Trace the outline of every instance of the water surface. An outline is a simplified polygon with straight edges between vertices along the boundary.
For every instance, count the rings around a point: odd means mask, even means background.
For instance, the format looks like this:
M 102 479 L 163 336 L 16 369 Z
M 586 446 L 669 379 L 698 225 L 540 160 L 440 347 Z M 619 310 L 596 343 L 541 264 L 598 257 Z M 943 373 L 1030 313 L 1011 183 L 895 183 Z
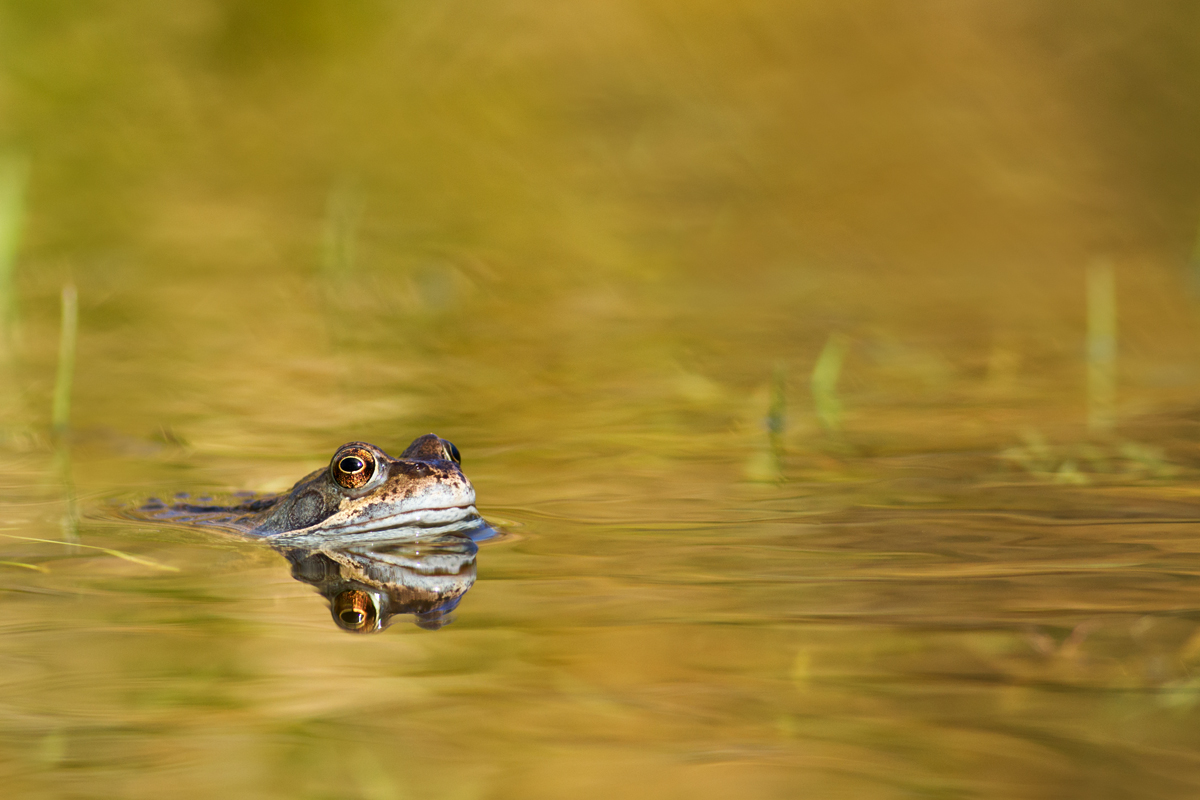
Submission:
M 1173 798 L 1200 791 L 1200 410 L 1200 316 L 1189 258 L 1196 228 L 1195 87 L 1190 8 L 1044 10 L 1039 3 L 963 4 L 931 14 L 884 5 L 581 3 L 555 10 L 515 1 L 489 7 L 193 2 L 82 9 L 12 2 L 1 9 L 0 138 L 25 201 L 6 299 L 0 401 L 0 777 L 15 797 L 544 798 L 568 797 Z M 424 618 L 400 614 L 369 636 L 336 625 L 322 582 L 332 563 L 214 530 L 129 517 L 149 497 L 284 491 L 351 439 L 395 450 L 430 430 L 458 444 L 482 514 L 504 535 L 454 550 L 457 604 Z M 78 288 L 79 334 L 67 431 L 52 432 L 61 289 Z

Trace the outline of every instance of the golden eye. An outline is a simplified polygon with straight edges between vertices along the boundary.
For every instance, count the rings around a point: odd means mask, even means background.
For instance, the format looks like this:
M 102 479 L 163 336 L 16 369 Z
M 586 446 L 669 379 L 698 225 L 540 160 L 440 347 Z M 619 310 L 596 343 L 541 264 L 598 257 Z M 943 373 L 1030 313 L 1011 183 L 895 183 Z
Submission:
M 368 483 L 375 474 L 376 470 L 376 463 L 374 455 L 369 451 L 360 447 L 350 447 L 339 451 L 334 457 L 331 464 L 331 476 L 338 485 L 348 489 L 358 489 Z
M 333 599 L 332 604 L 335 617 L 340 627 L 352 631 L 361 632 L 373 630 L 378 616 L 375 606 L 369 594 L 360 590 L 347 590 L 338 595 Z
M 458 448 L 452 443 L 446 440 L 442 440 L 444 447 L 449 459 L 455 463 L 461 465 L 461 457 Z

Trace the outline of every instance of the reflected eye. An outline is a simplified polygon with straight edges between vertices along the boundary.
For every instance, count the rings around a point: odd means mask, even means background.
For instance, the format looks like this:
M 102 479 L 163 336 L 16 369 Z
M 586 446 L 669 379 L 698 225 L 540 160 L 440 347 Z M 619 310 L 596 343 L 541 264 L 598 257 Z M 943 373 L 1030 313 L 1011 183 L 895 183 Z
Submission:
M 347 590 L 336 596 L 332 601 L 333 611 L 339 626 L 345 629 L 357 632 L 367 632 L 373 630 L 378 616 L 375 606 L 369 594 L 360 590 Z
M 376 472 L 376 462 L 374 456 L 368 451 L 360 447 L 351 447 L 343 450 L 334 456 L 331 466 L 331 475 L 335 482 L 344 488 L 351 489 L 360 488 L 369 482 Z
M 455 463 L 461 465 L 461 457 L 458 448 L 452 443 L 443 439 L 442 441 L 446 452 L 449 459 Z

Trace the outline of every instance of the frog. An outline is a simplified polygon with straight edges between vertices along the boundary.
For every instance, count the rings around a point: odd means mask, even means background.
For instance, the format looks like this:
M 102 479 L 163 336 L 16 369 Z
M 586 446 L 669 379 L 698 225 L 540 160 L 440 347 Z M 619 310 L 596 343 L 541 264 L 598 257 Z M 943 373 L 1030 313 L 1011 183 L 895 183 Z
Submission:
M 155 512 L 154 517 L 229 529 L 275 542 L 306 545 L 395 539 L 399 535 L 414 537 L 427 532 L 445 533 L 476 527 L 482 523 L 475 508 L 475 490 L 461 469 L 461 454 L 454 444 L 432 433 L 415 438 L 396 459 L 377 446 L 360 440 L 344 444 L 335 451 L 328 466 L 303 477 L 285 494 L 249 498 L 233 506 L 149 503 L 141 511 Z
M 242 492 L 235 503 L 219 505 L 204 497 L 195 503 L 181 493 L 171 505 L 154 498 L 137 509 L 123 509 L 125 519 L 215 528 L 268 543 L 291 564 L 293 577 L 316 588 L 328 601 L 336 626 L 352 633 L 379 633 L 401 614 L 412 614 L 417 626 L 435 631 L 452 621 L 455 607 L 475 582 L 478 543 L 501 537 L 501 533 L 480 517 L 475 507 L 475 490 L 461 470 L 462 456 L 454 444 L 432 433 L 415 438 L 396 459 L 377 446 L 360 440 L 344 444 L 335 451 L 328 465 L 300 479 L 286 493 L 262 496 Z

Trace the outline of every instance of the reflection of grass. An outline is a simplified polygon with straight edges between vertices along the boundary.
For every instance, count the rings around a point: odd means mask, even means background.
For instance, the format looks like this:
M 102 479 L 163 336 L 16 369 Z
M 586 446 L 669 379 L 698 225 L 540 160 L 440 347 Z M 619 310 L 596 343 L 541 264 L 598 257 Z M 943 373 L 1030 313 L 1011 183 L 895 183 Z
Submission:
M 62 523 L 64 537 L 67 541 L 78 542 L 78 512 L 74 482 L 72 478 L 70 448 L 65 436 L 69 427 L 71 390 L 75 363 L 78 312 L 76 291 L 73 285 L 69 284 L 63 288 L 61 296 L 61 320 L 58 365 L 52 405 L 51 424 L 52 433 L 56 439 L 55 458 L 56 469 L 62 485 L 65 507 Z
M 1102 260 L 1089 269 L 1087 279 L 1087 373 L 1088 427 L 1094 432 L 1105 432 L 1112 429 L 1115 419 L 1117 364 L 1117 315 L 1115 282 L 1112 264 Z
M 836 392 L 836 387 L 849 346 L 849 341 L 843 334 L 835 333 L 830 336 L 821 352 L 813 369 L 810 382 L 816 413 L 821 427 L 830 434 L 837 434 L 841 433 L 842 407 Z
M 52 405 L 52 430 L 56 436 L 60 436 L 66 432 L 69 423 L 70 409 L 70 400 L 75 360 L 78 315 L 76 290 L 73 285 L 68 285 L 63 288 L 61 298 L 61 321 L 58 365 Z
M 1179 468 L 1168 461 L 1160 448 L 1131 441 L 1104 445 L 1089 443 L 1066 445 L 1050 445 L 1036 430 L 1024 433 L 1022 444 L 1002 451 L 1001 457 L 1031 475 L 1058 483 L 1073 484 L 1086 484 L 1104 476 L 1127 478 L 1132 477 L 1169 478 L 1179 475 Z
M 771 388 L 770 402 L 765 423 L 768 435 L 769 448 L 778 473 L 782 476 L 782 463 L 784 452 L 783 439 L 787 424 L 786 389 L 786 373 L 782 367 L 777 367 L 774 373 Z
M 780 482 L 784 480 L 784 436 L 787 424 L 786 389 L 786 373 L 783 367 L 777 367 L 773 375 L 770 391 L 767 412 L 763 422 L 767 435 L 766 449 L 756 452 L 747 464 L 745 472 L 748 480 L 764 482 Z

